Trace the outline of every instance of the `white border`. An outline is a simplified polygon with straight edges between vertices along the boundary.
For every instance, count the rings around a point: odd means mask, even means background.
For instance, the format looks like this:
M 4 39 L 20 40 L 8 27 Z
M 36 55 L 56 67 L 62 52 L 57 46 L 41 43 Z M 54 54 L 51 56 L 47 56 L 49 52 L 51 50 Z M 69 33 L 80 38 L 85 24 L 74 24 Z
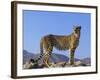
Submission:
M 66 7 L 51 6 L 39 5 L 32 5 L 22 4 L 18 4 L 17 7 L 17 45 L 18 43 L 17 50 L 18 50 L 17 53 L 17 76 L 24 76 L 39 75 L 50 74 L 54 74 L 69 73 L 75 73 L 86 72 L 97 71 L 95 70 L 96 68 L 96 64 L 95 66 L 96 62 L 95 64 L 96 58 L 95 60 L 96 56 L 96 53 L 95 55 L 96 50 L 95 48 L 96 46 L 95 41 L 96 43 L 95 35 L 96 35 L 95 33 L 96 29 L 95 31 L 96 27 L 95 29 L 96 25 L 95 27 L 96 22 L 94 21 L 96 21 L 95 18 L 96 17 L 95 14 L 96 13 L 95 9 L 91 9 L 90 7 L 90 9 L 86 8 Z M 76 68 L 78 67 L 64 68 L 60 68 L 48 69 L 44 69 L 24 70 L 22 68 L 22 62 L 23 64 L 22 59 L 22 55 L 23 57 L 22 53 L 23 51 L 22 52 L 23 48 L 22 49 L 23 41 L 22 43 L 23 34 L 22 32 L 23 28 L 22 21 L 23 23 L 22 18 L 22 12 L 23 8 L 25 10 L 37 10 L 50 11 L 54 11 L 69 12 L 78 12 L 87 13 L 91 13 L 91 36 L 92 34 L 91 39 L 91 50 L 92 48 L 91 53 L 91 67 L 80 67 Z

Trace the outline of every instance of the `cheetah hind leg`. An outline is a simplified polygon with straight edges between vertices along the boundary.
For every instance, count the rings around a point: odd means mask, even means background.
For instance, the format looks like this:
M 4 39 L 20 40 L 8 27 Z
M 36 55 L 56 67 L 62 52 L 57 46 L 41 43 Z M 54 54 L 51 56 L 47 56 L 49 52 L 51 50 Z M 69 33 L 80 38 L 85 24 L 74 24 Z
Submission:
M 51 67 L 50 63 L 49 62 L 50 56 L 52 52 L 53 48 L 50 44 L 49 47 L 45 50 L 44 61 L 44 65 L 47 67 Z
M 50 55 L 47 53 L 46 53 L 44 57 L 43 63 L 44 61 L 45 66 L 49 68 L 50 67 L 49 60 Z

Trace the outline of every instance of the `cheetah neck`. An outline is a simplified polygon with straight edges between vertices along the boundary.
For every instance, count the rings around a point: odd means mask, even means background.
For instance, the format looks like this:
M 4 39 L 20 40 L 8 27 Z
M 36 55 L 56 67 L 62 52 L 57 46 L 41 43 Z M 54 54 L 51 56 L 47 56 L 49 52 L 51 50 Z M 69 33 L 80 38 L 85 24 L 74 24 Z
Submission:
M 74 33 L 74 37 L 75 35 L 76 39 L 79 39 L 80 35 L 79 37 L 79 34 Z

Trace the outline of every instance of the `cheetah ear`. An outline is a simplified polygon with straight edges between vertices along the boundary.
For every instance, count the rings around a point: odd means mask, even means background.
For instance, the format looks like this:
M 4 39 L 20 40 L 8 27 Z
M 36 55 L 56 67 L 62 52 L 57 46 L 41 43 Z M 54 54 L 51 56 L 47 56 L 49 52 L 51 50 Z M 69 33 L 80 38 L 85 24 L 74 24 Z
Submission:
M 81 26 L 80 24 L 80 28 L 81 30 Z
M 74 26 L 73 24 L 73 30 L 77 29 L 76 28 L 75 24 Z

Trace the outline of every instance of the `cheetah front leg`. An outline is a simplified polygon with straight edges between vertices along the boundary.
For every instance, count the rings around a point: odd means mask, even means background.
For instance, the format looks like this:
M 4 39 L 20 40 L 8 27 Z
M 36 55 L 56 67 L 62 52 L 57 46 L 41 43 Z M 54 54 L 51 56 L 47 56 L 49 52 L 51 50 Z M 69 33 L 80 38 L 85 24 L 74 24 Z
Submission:
M 75 49 L 71 49 L 70 51 L 69 62 L 70 65 L 74 65 L 74 57 Z

